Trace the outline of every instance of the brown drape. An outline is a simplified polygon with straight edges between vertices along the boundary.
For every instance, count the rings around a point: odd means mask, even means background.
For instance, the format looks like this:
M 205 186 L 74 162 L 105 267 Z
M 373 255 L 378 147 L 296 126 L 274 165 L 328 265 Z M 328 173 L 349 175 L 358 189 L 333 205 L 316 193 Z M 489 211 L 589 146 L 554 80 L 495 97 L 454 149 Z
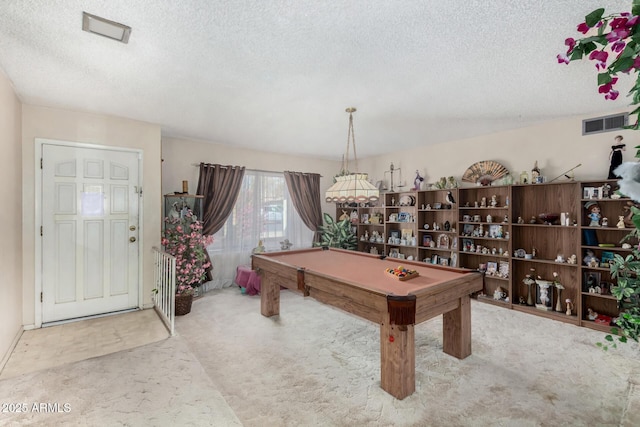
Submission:
M 245 170 L 245 167 L 200 163 L 200 170 L 197 191 L 197 195 L 204 195 L 203 208 L 203 234 L 208 235 L 212 235 L 220 230 L 231 213 L 238 197 Z
M 323 223 L 320 192 L 320 175 L 318 174 L 285 171 L 284 176 L 295 208 L 306 226 L 314 232 L 313 242 L 319 241 L 320 237 L 319 228 Z

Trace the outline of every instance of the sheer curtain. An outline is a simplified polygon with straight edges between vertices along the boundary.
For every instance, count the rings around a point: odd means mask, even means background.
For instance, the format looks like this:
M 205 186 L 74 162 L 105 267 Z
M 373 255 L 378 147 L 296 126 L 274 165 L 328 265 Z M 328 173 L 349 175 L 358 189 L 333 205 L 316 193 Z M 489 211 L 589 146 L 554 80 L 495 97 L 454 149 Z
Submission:
M 280 250 L 280 242 L 287 239 L 293 244 L 292 249 L 311 248 L 314 232 L 306 226 L 294 208 L 283 173 L 245 170 L 239 196 L 231 214 L 223 226 L 214 236 L 214 243 L 207 248 L 213 263 L 213 281 L 208 284 L 208 288 L 219 288 L 233 285 L 237 265 L 250 265 L 250 256 L 260 239 L 267 251 Z

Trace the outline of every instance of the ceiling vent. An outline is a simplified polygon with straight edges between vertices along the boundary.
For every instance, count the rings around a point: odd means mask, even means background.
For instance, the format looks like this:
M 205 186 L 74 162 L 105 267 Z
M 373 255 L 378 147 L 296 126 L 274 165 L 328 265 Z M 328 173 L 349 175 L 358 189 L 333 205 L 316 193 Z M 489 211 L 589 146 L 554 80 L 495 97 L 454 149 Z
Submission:
M 628 112 L 619 114 L 595 118 L 583 120 L 582 125 L 582 135 L 588 135 L 590 134 L 606 132 L 623 129 L 628 123 Z
M 88 32 L 106 37 L 127 44 L 131 33 L 131 27 L 98 16 L 83 12 L 83 18 L 82 29 Z

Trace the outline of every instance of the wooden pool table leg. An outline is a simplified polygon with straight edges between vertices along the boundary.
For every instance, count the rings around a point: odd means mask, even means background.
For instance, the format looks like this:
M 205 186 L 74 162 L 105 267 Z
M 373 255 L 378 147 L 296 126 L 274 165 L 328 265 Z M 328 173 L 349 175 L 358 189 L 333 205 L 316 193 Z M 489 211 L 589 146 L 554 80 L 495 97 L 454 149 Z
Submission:
M 389 319 L 389 314 L 387 313 L 380 327 L 381 356 L 381 388 L 398 399 L 403 399 L 412 394 L 415 390 L 415 344 L 414 325 L 391 325 Z
M 280 298 L 280 287 L 272 277 L 270 274 L 262 274 L 261 293 L 261 313 L 263 316 L 270 317 L 279 314 Z
M 448 354 L 460 359 L 464 359 L 471 354 L 471 314 L 470 297 L 466 295 L 459 299 L 459 307 L 454 310 L 443 314 L 443 351 Z

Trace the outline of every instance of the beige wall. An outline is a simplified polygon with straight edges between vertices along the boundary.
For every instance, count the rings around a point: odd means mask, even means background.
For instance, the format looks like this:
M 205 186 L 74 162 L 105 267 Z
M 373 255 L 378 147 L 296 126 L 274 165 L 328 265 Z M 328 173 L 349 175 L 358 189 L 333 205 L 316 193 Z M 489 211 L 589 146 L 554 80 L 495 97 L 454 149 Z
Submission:
M 201 162 L 227 165 L 244 166 L 249 169 L 256 169 L 282 172 L 287 170 L 310 173 L 318 173 L 322 175 L 321 184 L 322 193 L 333 183 L 333 176 L 340 170 L 340 162 L 309 157 L 291 156 L 231 147 L 210 142 L 171 138 L 163 138 L 162 147 L 163 168 L 162 183 L 162 192 L 167 194 L 182 190 L 182 180 L 189 180 L 189 193 L 196 194 L 199 170 L 195 165 Z M 335 214 L 334 204 L 323 204 L 323 211 Z
M 390 154 L 364 159 L 360 162 L 362 170 L 367 171 L 373 180 L 383 179 L 384 171 L 388 170 L 391 162 L 397 167 L 401 167 L 403 179 L 407 182 L 407 189 L 412 186 L 416 169 L 420 171 L 426 182 L 434 182 L 443 176 L 454 176 L 460 181 L 465 170 L 473 163 L 484 160 L 493 160 L 499 162 L 511 171 L 517 181 L 522 170 L 530 172 L 536 160 L 544 176 L 550 180 L 581 163 L 580 167 L 575 170 L 576 180 L 603 179 L 607 177 L 609 165 L 609 154 L 616 135 L 623 134 L 627 149 L 624 153 L 624 161 L 634 161 L 635 146 L 640 144 L 640 132 L 628 130 L 602 133 L 586 136 L 581 136 L 581 124 L 583 119 L 618 113 L 616 111 L 547 122 L 540 125 L 436 145 L 428 145 L 418 149 L 397 151 Z M 397 177 L 397 172 L 394 176 L 394 182 Z
M 23 322 L 27 328 L 37 323 L 35 312 L 35 227 L 35 139 L 40 138 L 139 149 L 143 150 L 143 184 L 144 194 L 142 223 L 143 227 L 143 304 L 148 307 L 151 303 L 151 291 L 153 287 L 153 266 L 152 247 L 159 244 L 161 225 L 161 160 L 161 131 L 159 126 L 147 123 L 116 117 L 77 112 L 53 108 L 23 105 L 22 137 L 22 156 L 23 206 L 24 214 L 22 231 L 23 243 Z
M 21 171 L 20 163 L 21 155 L 21 105 L 9 81 L 0 70 L 0 150 L 1 154 L 0 163 L 0 200 L 3 200 L 4 209 L 0 209 L 0 224 L 2 224 L 2 240 L 0 262 L 0 370 L 5 363 L 10 349 L 22 330 L 22 243 L 21 226 L 22 222 Z

